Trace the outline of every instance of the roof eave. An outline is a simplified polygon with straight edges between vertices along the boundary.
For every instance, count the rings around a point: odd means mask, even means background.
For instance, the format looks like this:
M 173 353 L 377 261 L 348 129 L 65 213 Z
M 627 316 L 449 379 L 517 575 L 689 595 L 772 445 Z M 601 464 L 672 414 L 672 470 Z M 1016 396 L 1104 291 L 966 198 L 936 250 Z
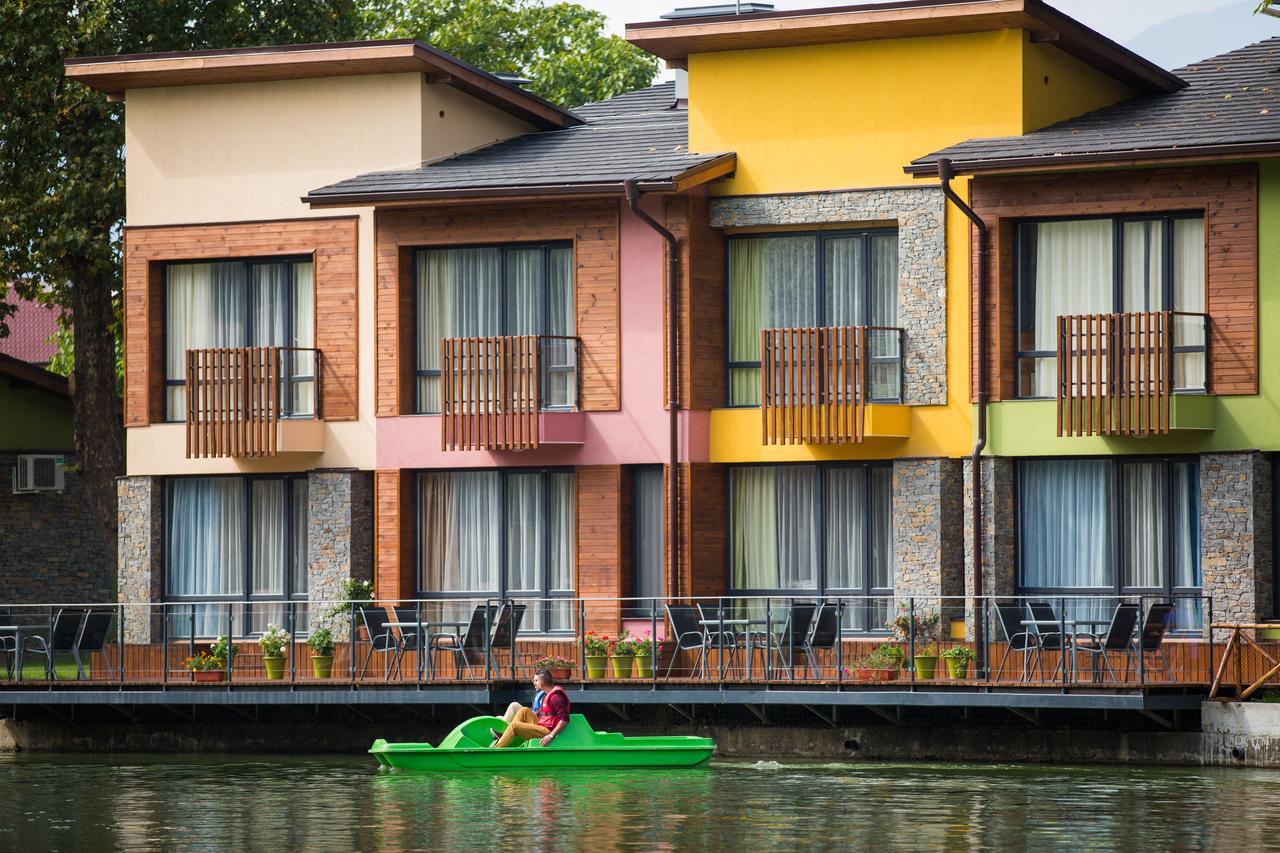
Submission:
M 1115 163 L 1133 165 L 1149 162 L 1175 162 L 1225 158 L 1237 159 L 1275 154 L 1280 156 L 1280 141 L 1269 142 L 1175 147 L 1075 154 L 1060 154 L 980 159 L 976 160 L 952 159 L 953 173 L 968 175 L 1014 171 L 1058 171 L 1080 165 L 1094 165 Z M 927 160 L 904 165 L 904 173 L 916 178 L 936 177 L 938 173 L 937 160 L 945 158 Z
M 70 398 L 70 384 L 67 378 L 49 371 L 43 368 L 6 354 L 0 353 L 0 375 L 20 384 L 30 386 L 51 394 L 64 398 Z

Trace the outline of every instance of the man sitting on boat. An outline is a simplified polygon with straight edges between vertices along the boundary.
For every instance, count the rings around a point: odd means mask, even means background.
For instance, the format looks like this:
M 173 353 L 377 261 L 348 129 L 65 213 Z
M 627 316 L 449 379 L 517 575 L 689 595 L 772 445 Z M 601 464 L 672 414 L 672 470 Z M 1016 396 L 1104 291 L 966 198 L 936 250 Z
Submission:
M 494 739 L 490 747 L 503 748 L 513 745 L 518 739 L 521 743 L 538 737 L 541 746 L 548 746 L 568 724 L 570 713 L 570 703 L 566 693 L 555 681 L 548 670 L 542 669 L 535 673 L 533 684 L 537 692 L 531 709 L 513 701 L 504 716 L 508 726 L 500 733 L 491 727 L 490 732 Z

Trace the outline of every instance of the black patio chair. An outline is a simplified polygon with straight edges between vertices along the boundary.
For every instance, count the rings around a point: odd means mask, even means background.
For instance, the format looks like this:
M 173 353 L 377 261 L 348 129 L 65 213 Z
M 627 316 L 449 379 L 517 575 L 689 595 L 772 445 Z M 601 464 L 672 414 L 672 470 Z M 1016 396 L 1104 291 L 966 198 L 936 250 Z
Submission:
M 422 621 L 419 607 L 414 607 L 397 607 L 393 608 L 395 622 L 400 623 L 399 627 L 395 629 L 397 636 L 397 648 L 395 656 L 394 668 L 397 674 L 400 673 L 405 651 L 417 651 L 421 645 L 421 629 L 415 626 Z M 411 623 L 414 627 L 404 627 Z
M 1099 661 L 1114 682 L 1119 680 L 1108 658 L 1108 652 L 1124 654 L 1127 658 L 1132 645 L 1134 633 L 1140 618 L 1140 608 L 1137 604 L 1119 603 L 1114 611 L 1106 633 L 1100 636 L 1089 632 L 1077 632 L 1074 645 L 1076 651 L 1092 655 L 1092 668 L 1093 680 L 1097 682 Z
M 480 604 L 475 606 L 469 619 L 463 630 L 443 631 L 429 634 L 427 640 L 428 654 L 437 651 L 447 652 L 455 655 L 455 671 L 459 677 L 464 669 L 469 677 L 471 673 L 471 660 L 477 653 L 482 661 L 485 650 L 487 635 L 495 624 L 499 606 L 495 604 Z
M 1038 660 L 1042 661 L 1042 656 L 1045 651 L 1054 651 L 1061 652 L 1058 663 L 1049 677 L 1054 680 L 1067 661 L 1066 655 L 1072 644 L 1072 636 L 1064 632 L 1063 622 L 1055 612 L 1050 603 L 1046 601 L 1028 601 L 1027 606 L 1036 625 L 1026 629 L 1036 634 Z M 1054 627 L 1045 628 L 1046 622 Z M 1043 665 L 1040 672 L 1043 678 Z
M 840 637 L 838 604 L 830 602 L 824 602 L 816 606 L 816 613 L 812 619 L 812 625 L 802 645 L 808 668 L 811 674 L 816 676 L 819 672 L 817 652 L 821 650 L 833 650 Z
M 86 657 L 94 652 L 101 654 L 109 675 L 114 674 L 114 670 L 107 652 L 107 642 L 116 613 L 112 610 L 89 610 L 84 616 L 79 635 L 72 648 L 72 655 L 77 667 L 78 678 L 82 680 L 88 678 L 84 665 Z
M 707 650 L 716 649 L 720 651 L 722 656 L 727 650 L 729 657 L 728 664 L 731 671 L 735 665 L 737 658 L 737 650 L 741 647 L 743 638 L 731 625 L 726 625 L 723 620 L 728 620 L 733 618 L 728 610 L 718 605 L 706 605 L 698 603 L 696 607 L 702 630 L 707 639 Z
M 77 608 L 63 608 L 58 611 L 53 620 L 49 636 L 47 637 L 35 634 L 24 637 L 22 650 L 24 655 L 28 652 L 45 659 L 46 671 L 46 678 L 56 680 L 56 655 L 61 654 L 73 654 L 85 614 L 84 610 Z
M 0 654 L 4 657 L 6 677 L 10 679 L 14 678 L 14 669 L 17 656 L 17 636 L 15 631 L 0 632 Z M 12 607 L 0 607 L 0 624 L 8 626 L 13 624 Z
M 790 606 L 782 629 L 777 636 L 771 639 L 774 653 L 787 672 L 788 678 L 794 679 L 794 655 L 797 650 L 804 652 L 805 642 L 811 631 L 818 605 L 811 602 L 798 602 Z
M 363 679 L 374 652 L 383 654 L 384 678 L 389 681 L 392 666 L 398 654 L 398 639 L 386 623 L 392 619 L 384 607 L 374 605 L 359 607 L 361 622 L 366 630 L 369 647 L 360 670 L 359 677 Z M 391 656 L 389 661 L 387 655 Z
M 1010 653 L 1019 651 L 1023 656 L 1023 661 L 1021 682 L 1029 679 L 1032 658 L 1036 660 L 1043 676 L 1043 667 L 1039 657 L 1039 636 L 1022 623 L 1026 617 L 1026 608 L 1022 602 L 997 603 L 995 605 L 998 621 L 1004 634 L 1006 648 L 995 671 L 997 674 L 1003 672 L 1003 667 Z
M 493 623 L 487 650 L 489 657 L 489 664 L 493 671 L 497 672 L 497 664 L 492 652 L 498 649 L 505 649 L 514 650 L 515 645 L 527 606 L 526 604 L 512 603 L 504 603 L 500 607 L 496 618 Z
M 1163 642 L 1172 624 L 1176 606 L 1171 602 L 1158 602 L 1152 604 L 1148 610 L 1139 632 L 1133 637 L 1129 652 L 1126 655 L 1126 681 L 1131 660 L 1136 656 L 1152 654 L 1159 655 L 1165 674 L 1170 682 L 1174 679 L 1167 651 Z M 1143 671 L 1149 675 L 1150 669 L 1144 667 Z
M 708 634 L 700 623 L 700 614 L 694 605 L 676 605 L 666 604 L 665 610 L 672 629 L 676 646 L 669 662 L 665 678 L 669 677 L 679 652 L 698 652 L 698 658 L 690 673 L 695 668 L 699 669 L 699 674 L 705 677 L 708 645 Z

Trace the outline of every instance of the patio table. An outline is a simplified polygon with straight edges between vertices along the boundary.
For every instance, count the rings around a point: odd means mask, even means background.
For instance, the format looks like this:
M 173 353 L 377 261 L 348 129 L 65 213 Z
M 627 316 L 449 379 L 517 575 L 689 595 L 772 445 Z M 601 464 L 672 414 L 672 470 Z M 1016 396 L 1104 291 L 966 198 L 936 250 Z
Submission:
M 390 620 L 384 623 L 385 627 L 395 628 L 399 630 L 403 639 L 403 629 L 410 628 L 418 632 L 419 636 L 425 636 L 428 642 L 419 649 L 427 652 L 425 658 L 427 666 L 428 678 L 431 678 L 433 671 L 430 650 L 430 637 L 435 636 L 458 636 L 469 623 L 465 621 L 450 620 L 446 621 L 412 621 Z M 447 628 L 453 628 L 453 634 L 431 634 L 432 628 Z M 404 650 L 402 646 L 397 651 L 397 664 Z
M 1069 635 L 1072 647 L 1074 650 L 1075 627 L 1078 621 L 1073 619 L 1039 620 L 1035 619 L 1023 619 L 1020 624 L 1025 627 L 1048 628 L 1058 629 L 1054 633 L 1066 631 Z M 1075 655 L 1073 650 L 1070 654 L 1070 681 L 1075 682 L 1077 678 Z M 1068 644 L 1064 636 L 1061 653 L 1066 656 L 1068 649 Z
M 748 629 L 753 625 L 765 625 L 765 620 L 761 619 L 739 618 L 714 618 L 699 620 L 699 624 L 706 628 L 717 629 L 717 642 L 715 647 L 723 654 L 724 648 L 723 637 L 726 632 L 739 637 L 745 637 L 749 640 L 745 651 L 747 656 L 746 675 L 749 680 L 751 674 L 750 631 L 746 630 L 739 631 L 735 629 Z

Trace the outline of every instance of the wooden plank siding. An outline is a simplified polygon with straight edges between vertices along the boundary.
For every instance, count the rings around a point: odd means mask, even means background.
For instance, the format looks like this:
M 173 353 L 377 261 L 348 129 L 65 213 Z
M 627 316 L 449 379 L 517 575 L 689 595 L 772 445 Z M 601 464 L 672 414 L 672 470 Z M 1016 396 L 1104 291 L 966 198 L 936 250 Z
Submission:
M 988 333 L 988 389 L 991 400 L 1016 398 L 1015 265 L 1016 223 L 1023 218 L 1093 216 L 1204 211 L 1206 223 L 1206 305 L 1210 320 L 1209 393 L 1220 395 L 1249 395 L 1258 393 L 1258 259 L 1257 168 L 1255 164 L 1001 177 L 976 177 L 970 184 L 970 203 L 987 224 L 991 240 L 987 313 Z M 975 230 L 971 272 L 972 352 L 976 353 L 977 284 L 978 260 Z M 971 390 L 975 400 L 979 358 L 972 359 Z
M 421 248 L 509 244 L 548 241 L 572 241 L 575 270 L 575 333 L 581 340 L 580 363 L 581 409 L 585 411 L 617 411 L 620 407 L 620 299 L 619 202 L 610 199 L 491 206 L 456 206 L 381 210 L 376 213 L 377 271 L 377 379 L 376 412 L 379 417 L 413 413 L 414 316 L 414 250 Z
M 321 413 L 326 420 L 355 420 L 358 414 L 357 216 L 236 223 L 131 227 L 125 228 L 124 292 L 125 374 L 124 402 L 126 427 L 164 422 L 164 262 L 309 255 L 314 260 L 315 347 L 323 352 Z
M 576 469 L 577 497 L 577 595 L 584 598 L 602 598 L 617 599 L 630 593 L 623 587 L 620 560 L 623 546 L 622 533 L 622 470 L 619 465 L 583 466 Z M 585 608 L 587 630 L 616 636 L 621 615 L 619 601 L 587 602 Z
M 667 586 L 678 597 L 712 597 L 725 595 L 728 591 L 728 470 L 726 466 L 709 463 L 685 464 L 680 465 L 682 484 L 680 499 L 680 535 L 681 567 L 680 576 Z
M 414 559 L 415 549 L 414 488 L 416 480 L 414 472 L 397 469 L 375 471 L 374 521 L 376 549 L 374 574 L 377 599 L 388 601 L 413 599 L 416 585 Z
M 704 195 L 668 197 L 665 208 L 666 226 L 677 239 L 679 262 L 678 346 L 681 408 L 696 410 L 706 410 L 725 406 L 727 402 L 726 281 L 726 249 L 722 230 L 709 227 L 708 200 Z M 665 343 L 670 339 L 665 318 L 670 315 L 668 309 L 664 314 L 663 400 L 667 401 L 668 363 Z M 665 287 L 665 299 L 670 302 L 669 282 Z

